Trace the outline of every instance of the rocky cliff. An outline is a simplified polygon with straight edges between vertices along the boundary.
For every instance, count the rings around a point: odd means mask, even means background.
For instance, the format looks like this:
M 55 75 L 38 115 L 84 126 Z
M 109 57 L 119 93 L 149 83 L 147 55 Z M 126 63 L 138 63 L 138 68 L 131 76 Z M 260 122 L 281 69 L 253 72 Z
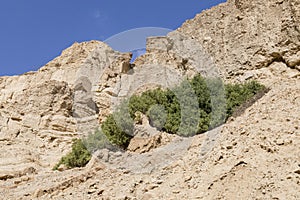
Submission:
M 252 0 L 248 1 L 244 0 L 230 0 L 226 3 L 222 4 L 196 16 L 194 19 L 189 20 L 180 27 L 177 31 L 196 39 L 205 48 L 207 52 L 213 56 L 215 62 L 226 78 L 242 76 L 252 70 L 255 70 L 270 66 L 273 62 L 281 62 L 290 68 L 299 68 L 300 57 L 299 53 L 300 37 L 300 21 L 299 1 L 295 0 L 281 1 L 283 0 L 270 0 L 263 2 Z
M 229 0 L 229 1 L 199 14 L 186 22 L 177 30 L 164 37 L 149 38 L 147 42 L 147 53 L 130 65 L 131 54 L 117 52 L 102 42 L 94 41 L 76 44 L 62 52 L 62 55 L 50 62 L 36 72 L 30 72 L 20 76 L 0 78 L 0 193 L 4 199 L 205 199 L 299 199 L 300 183 L 300 42 L 300 2 L 296 0 L 270 0 L 262 2 L 255 0 Z M 72 138 L 81 137 L 98 126 L 120 101 L 130 95 L 158 86 L 169 87 L 177 83 L 184 77 L 190 77 L 199 72 L 205 76 L 222 77 L 225 81 L 242 82 L 249 79 L 256 79 L 270 87 L 270 91 L 240 116 L 232 119 L 222 126 L 205 134 L 189 138 L 184 138 L 159 133 L 153 138 L 132 143 L 131 148 L 145 148 L 138 153 L 101 151 L 96 155 L 86 168 L 55 172 L 51 170 L 60 157 L 69 151 Z M 158 132 L 146 126 L 140 128 L 145 132 Z
M 36 72 L 29 72 L 21 76 L 7 77 L 1 77 L 0 82 L 1 93 L 0 94 L 0 104 L 1 108 L 0 117 L 1 164 L 0 176 L 4 179 L 8 176 L 12 176 L 29 167 L 50 167 L 59 159 L 59 155 L 64 154 L 69 148 L 73 137 L 80 137 L 95 129 L 98 125 L 98 120 L 99 108 L 95 100 L 99 83 L 99 78 L 108 68 L 113 67 L 117 68 L 129 63 L 130 58 L 130 54 L 123 54 L 114 51 L 104 43 L 95 41 L 78 44 L 77 42 L 74 45 L 62 52 L 62 55 L 47 64 Z

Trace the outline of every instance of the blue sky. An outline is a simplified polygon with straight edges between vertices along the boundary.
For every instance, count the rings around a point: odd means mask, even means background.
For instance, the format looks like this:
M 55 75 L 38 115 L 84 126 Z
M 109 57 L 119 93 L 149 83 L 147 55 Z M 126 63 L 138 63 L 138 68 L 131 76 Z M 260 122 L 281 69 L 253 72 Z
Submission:
M 177 0 L 173 1 L 169 0 L 153 0 L 149 1 L 137 0 L 130 0 L 128 1 L 120 0 L 50 0 L 46 1 L 36 0 L 4 0 L 0 2 L 0 76 L 21 74 L 30 71 L 36 70 L 60 54 L 62 50 L 77 42 L 92 40 L 100 40 L 104 41 L 114 35 L 127 30 L 144 27 L 159 27 L 169 29 L 176 29 L 186 20 L 192 18 L 203 10 L 211 7 L 225 1 L 226 0 L 213 0 L 209 1 L 201 0 Z

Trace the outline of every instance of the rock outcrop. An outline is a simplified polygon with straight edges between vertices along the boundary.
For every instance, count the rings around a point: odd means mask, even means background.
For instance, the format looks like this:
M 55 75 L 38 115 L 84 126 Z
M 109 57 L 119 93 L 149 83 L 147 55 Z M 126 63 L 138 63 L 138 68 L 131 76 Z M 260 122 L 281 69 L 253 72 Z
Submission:
M 0 168 L 1 176 L 7 174 L 11 174 L 15 171 L 19 171 L 29 167 L 37 169 L 41 169 L 45 167 L 51 168 L 59 158 L 68 151 L 73 137 L 81 137 L 93 131 L 99 126 L 98 121 L 99 108 L 95 101 L 100 78 L 106 69 L 110 66 L 114 66 L 114 63 L 124 63 L 123 60 L 130 60 L 127 54 L 123 54 L 112 50 L 109 46 L 101 42 L 93 41 L 79 44 L 77 42 L 71 47 L 63 51 L 62 55 L 47 64 L 36 72 L 29 72 L 21 76 L 5 77 L 0 77 L 0 136 L 1 158 Z
M 274 62 L 282 62 L 291 68 L 299 68 L 300 56 L 300 2 L 297 0 L 270 0 L 262 2 L 255 0 L 230 0 L 198 15 L 193 19 L 189 20 L 181 27 L 177 30 L 184 35 L 196 39 L 207 52 L 213 57 L 216 64 L 221 71 L 224 77 L 231 78 L 245 75 L 248 71 L 270 66 Z
M 187 21 L 177 30 L 164 37 L 149 38 L 147 42 L 147 52 L 131 64 L 131 54 L 116 52 L 102 42 L 92 41 L 74 45 L 64 51 L 61 56 L 53 60 L 37 71 L 14 77 L 0 77 L 0 193 L 2 198 L 9 199 L 209 199 L 299 199 L 300 183 L 300 45 L 300 2 L 296 0 L 268 0 L 263 2 L 256 0 L 227 0 L 229 1 L 199 14 L 193 19 Z M 185 77 L 191 77 L 197 73 L 201 73 L 205 76 L 219 76 L 230 82 L 243 81 L 250 79 L 256 79 L 269 87 L 270 91 L 238 117 L 230 119 L 225 125 L 201 135 L 187 138 L 160 133 L 143 124 L 137 127 L 138 136 L 133 139 L 127 152 L 98 151 L 93 157 L 92 162 L 85 168 L 68 170 L 60 172 L 50 170 L 54 165 L 70 148 L 72 138 L 79 137 L 91 131 L 111 113 L 121 100 L 132 94 L 156 87 L 171 87 Z

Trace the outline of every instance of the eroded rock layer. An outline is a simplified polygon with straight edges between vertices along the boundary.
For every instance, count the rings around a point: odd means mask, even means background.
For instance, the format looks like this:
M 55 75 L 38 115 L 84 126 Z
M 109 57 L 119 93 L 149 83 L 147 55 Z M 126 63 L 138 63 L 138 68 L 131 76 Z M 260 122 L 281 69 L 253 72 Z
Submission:
M 205 11 L 184 23 L 180 28 L 164 37 L 149 38 L 147 42 L 147 52 L 130 65 L 131 54 L 116 52 L 104 43 L 96 41 L 77 43 L 62 52 L 62 55 L 47 64 L 36 72 L 30 72 L 20 76 L 8 77 L 0 77 L 0 190 L 1 198 L 8 199 L 300 199 L 300 43 L 300 2 L 296 0 L 231 0 Z M 204 134 L 188 138 L 161 133 L 144 123 L 138 127 L 139 135 L 149 135 L 149 138 L 134 138 L 127 152 L 98 151 L 86 168 L 52 172 L 52 168 L 62 156 L 69 151 L 72 139 L 87 134 L 100 124 L 121 100 L 133 94 L 156 87 L 172 87 L 185 77 L 192 77 L 196 72 L 206 76 L 219 76 L 230 82 L 242 82 L 254 78 L 269 87 L 270 91 L 238 117 L 230 119 L 225 125 Z

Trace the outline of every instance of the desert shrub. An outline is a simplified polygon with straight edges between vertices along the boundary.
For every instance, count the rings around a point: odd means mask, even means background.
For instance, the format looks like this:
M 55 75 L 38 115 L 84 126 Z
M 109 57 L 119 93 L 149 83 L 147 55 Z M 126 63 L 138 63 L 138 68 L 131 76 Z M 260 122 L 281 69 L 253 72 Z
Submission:
M 178 122 L 179 128 L 176 134 L 183 136 L 191 136 L 196 134 L 203 128 L 199 122 L 201 110 L 202 110 L 199 106 L 199 101 L 201 101 L 205 98 L 202 99 L 202 94 L 198 96 L 192 81 L 186 80 L 183 81 L 183 82 L 173 89 L 174 92 L 178 100 L 178 106 L 181 110 L 176 114 L 180 117 Z
M 174 134 L 178 131 L 180 124 L 181 119 L 180 121 L 181 116 L 180 113 L 181 111 L 180 104 L 174 92 L 169 89 L 165 90 L 162 96 L 162 98 L 157 101 L 157 104 L 162 105 L 165 109 L 166 113 L 165 114 L 166 117 L 165 122 L 162 127 L 162 130 L 167 132 L 170 133 L 174 133 Z
M 132 118 L 134 118 L 136 112 L 146 113 L 151 106 L 152 105 L 156 104 L 156 101 L 153 99 L 152 99 L 150 95 L 144 93 L 140 96 L 134 95 L 129 99 L 128 109 L 129 107 L 129 113 Z
M 130 115 L 132 118 L 134 117 L 136 112 L 138 111 L 142 113 L 146 114 L 150 107 L 156 104 L 161 105 L 162 105 L 167 101 L 166 97 L 167 98 L 165 91 L 159 88 L 156 89 L 143 92 L 140 96 L 134 95 L 130 97 L 128 104 L 129 111 Z
M 209 129 L 212 129 L 224 123 L 226 119 L 226 100 L 225 87 L 222 80 L 219 78 L 206 78 L 206 83 L 210 93 L 210 100 L 211 98 L 210 105 L 211 111 L 209 121 L 210 119 L 209 125 Z
M 260 84 L 256 81 L 251 81 L 243 84 L 228 84 L 225 86 L 226 94 L 226 101 L 227 99 L 226 106 L 226 116 L 227 118 L 231 116 L 237 108 L 241 105 L 260 91 L 266 88 L 264 86 Z
M 190 82 L 191 85 L 195 93 L 195 94 L 198 98 L 198 107 L 206 113 L 210 113 L 212 109 L 211 104 L 211 98 L 209 89 L 207 83 L 206 79 L 204 78 L 200 75 L 196 75 Z
M 168 132 L 176 133 L 180 124 L 180 114 L 178 115 L 180 111 L 180 105 L 176 98 L 175 94 L 169 89 L 163 90 L 160 88 L 156 89 L 143 92 L 140 96 L 134 95 L 130 97 L 128 106 L 130 115 L 133 119 L 136 115 L 136 113 L 143 113 L 148 117 L 151 124 L 154 127 L 165 130 Z
M 72 147 L 72 151 L 65 156 L 60 159 L 59 163 L 52 169 L 56 170 L 58 169 L 60 165 L 64 164 L 66 167 L 70 168 L 79 167 L 83 167 L 88 163 L 91 158 L 91 154 L 84 145 L 81 139 L 74 139 L 73 142 Z
M 166 121 L 167 115 L 166 111 L 164 106 L 162 105 L 154 104 L 156 105 L 151 106 L 147 113 L 149 120 L 151 126 L 155 127 L 160 130 L 164 127 Z
M 103 131 L 111 142 L 120 146 L 126 148 L 132 136 L 133 130 L 133 121 L 141 121 L 137 118 L 142 113 L 146 115 L 149 119 L 150 125 L 164 131 L 172 134 L 176 134 L 184 136 L 191 136 L 197 134 L 203 133 L 224 123 L 227 118 L 232 115 L 235 109 L 265 87 L 254 81 L 243 84 L 230 84 L 224 85 L 220 78 L 204 78 L 200 75 L 197 75 L 190 80 L 185 80 L 174 88 L 170 89 L 156 89 L 143 92 L 141 95 L 132 95 L 127 102 L 126 100 L 115 113 L 114 115 L 110 115 L 102 125 Z
M 125 148 L 128 146 L 130 141 L 133 136 L 133 122 L 130 117 L 127 116 L 121 112 L 116 112 L 116 113 L 109 115 L 106 120 L 105 120 L 101 126 L 101 128 L 103 132 L 111 143 L 120 147 Z
M 204 78 L 199 75 L 190 80 L 185 80 L 177 86 L 171 89 L 155 89 L 144 92 L 140 95 L 134 95 L 127 100 L 123 102 L 113 114 L 109 115 L 101 126 L 101 130 L 96 131 L 83 140 L 79 139 L 74 140 L 72 146 L 72 151 L 61 159 L 54 169 L 58 169 L 61 164 L 65 165 L 69 168 L 86 166 L 91 157 L 91 152 L 95 152 L 97 149 L 108 148 L 113 148 L 112 144 L 123 148 L 127 147 L 133 135 L 134 129 L 134 121 L 141 122 L 141 114 L 145 114 L 149 119 L 150 125 L 166 132 L 183 136 L 190 136 L 202 133 L 224 123 L 226 119 L 232 115 L 236 109 L 256 94 L 265 89 L 264 86 L 255 81 L 247 82 L 243 84 L 229 84 L 223 85 L 222 79 L 214 78 Z
M 87 137 L 83 138 L 83 143 L 88 150 L 89 152 L 93 153 L 100 149 L 104 149 L 104 148 L 108 149 L 112 149 L 114 148 L 112 144 L 109 141 L 107 137 L 100 129 L 96 129 L 94 133 L 90 133 Z

